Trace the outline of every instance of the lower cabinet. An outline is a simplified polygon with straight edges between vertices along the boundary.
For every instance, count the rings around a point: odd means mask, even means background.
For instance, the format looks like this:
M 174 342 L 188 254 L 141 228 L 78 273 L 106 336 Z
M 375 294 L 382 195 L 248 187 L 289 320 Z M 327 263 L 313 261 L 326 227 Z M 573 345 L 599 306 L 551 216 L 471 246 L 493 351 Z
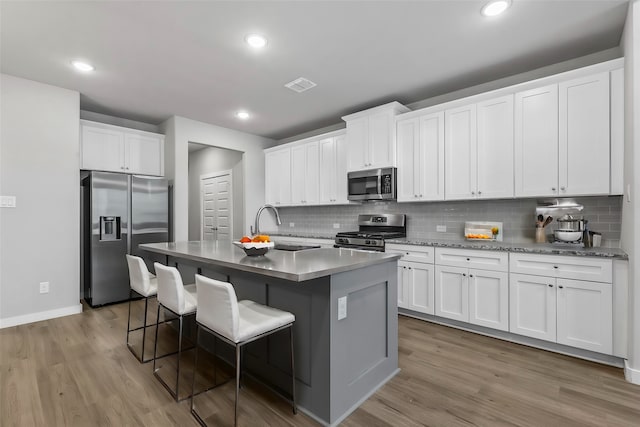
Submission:
M 435 315 L 491 328 L 509 331 L 509 319 L 508 276 L 507 272 L 502 272 L 437 265 L 435 269 L 435 294 L 436 300 Z
M 398 261 L 398 307 L 428 314 L 434 314 L 434 266 L 431 264 L 403 261 Z
M 511 273 L 510 278 L 510 332 L 605 354 L 612 354 L 613 344 L 612 283 L 605 283 Z

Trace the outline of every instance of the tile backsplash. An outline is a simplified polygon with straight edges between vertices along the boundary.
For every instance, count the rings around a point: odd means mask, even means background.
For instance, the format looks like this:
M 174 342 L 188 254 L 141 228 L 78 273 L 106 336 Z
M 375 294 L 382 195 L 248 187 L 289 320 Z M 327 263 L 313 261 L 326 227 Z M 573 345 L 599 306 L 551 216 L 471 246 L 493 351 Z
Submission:
M 503 223 L 503 238 L 504 242 L 519 243 L 533 242 L 535 235 L 535 211 L 537 199 L 457 201 L 412 203 L 374 202 L 337 206 L 283 207 L 278 209 L 283 223 L 278 229 L 281 234 L 298 233 L 318 236 L 333 237 L 337 231 L 357 231 L 357 215 L 361 213 L 403 213 L 407 215 L 407 233 L 409 237 L 444 240 L 459 240 L 463 237 L 465 221 L 495 221 Z M 573 199 L 584 206 L 583 215 L 589 222 L 589 229 L 602 233 L 604 246 L 619 247 L 622 210 L 622 196 L 574 197 Z M 446 225 L 446 232 L 436 232 L 437 225 Z M 547 227 L 549 235 L 555 227 L 555 220 Z

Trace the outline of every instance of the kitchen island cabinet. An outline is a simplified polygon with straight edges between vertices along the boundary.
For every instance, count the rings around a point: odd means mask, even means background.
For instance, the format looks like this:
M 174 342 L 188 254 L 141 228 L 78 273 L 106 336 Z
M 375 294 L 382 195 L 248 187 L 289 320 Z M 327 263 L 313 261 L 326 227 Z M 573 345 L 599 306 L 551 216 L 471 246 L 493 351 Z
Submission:
M 248 299 L 294 313 L 296 320 L 294 326 L 296 384 L 298 407 L 324 425 L 336 425 L 363 402 L 370 395 L 398 372 L 398 337 L 396 296 L 397 262 L 399 255 L 330 248 L 313 249 L 294 252 L 271 250 L 265 256 L 249 257 L 240 249 L 230 245 L 218 245 L 214 242 L 179 242 L 140 245 L 141 249 L 166 255 L 168 264 L 177 266 L 184 273 L 189 267 L 198 269 L 203 275 L 232 282 L 239 299 Z M 277 334 L 263 341 L 250 344 L 245 355 L 244 369 L 283 390 L 290 390 L 288 340 Z M 345 313 L 338 309 L 339 301 L 345 301 Z

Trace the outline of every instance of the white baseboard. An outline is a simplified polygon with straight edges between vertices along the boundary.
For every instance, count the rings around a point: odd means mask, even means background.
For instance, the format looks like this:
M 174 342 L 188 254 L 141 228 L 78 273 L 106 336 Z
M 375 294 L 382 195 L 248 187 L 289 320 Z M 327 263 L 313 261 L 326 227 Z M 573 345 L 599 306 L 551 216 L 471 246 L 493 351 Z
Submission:
M 631 368 L 628 364 L 628 360 L 625 360 L 625 364 L 624 369 L 625 379 L 629 382 L 640 385 L 640 370 Z
M 32 313 L 25 315 L 10 317 L 11 318 L 0 319 L 0 329 L 14 326 L 36 322 L 80 313 L 82 312 L 82 304 L 75 305 L 47 311 Z

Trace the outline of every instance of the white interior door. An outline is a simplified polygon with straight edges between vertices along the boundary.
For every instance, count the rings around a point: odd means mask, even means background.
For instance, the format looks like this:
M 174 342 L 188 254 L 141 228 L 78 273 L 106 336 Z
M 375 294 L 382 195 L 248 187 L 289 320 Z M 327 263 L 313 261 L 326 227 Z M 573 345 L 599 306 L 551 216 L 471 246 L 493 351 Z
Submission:
M 215 240 L 219 242 L 230 242 L 232 237 L 232 179 L 230 171 L 201 176 L 201 187 L 202 227 L 201 240 Z

